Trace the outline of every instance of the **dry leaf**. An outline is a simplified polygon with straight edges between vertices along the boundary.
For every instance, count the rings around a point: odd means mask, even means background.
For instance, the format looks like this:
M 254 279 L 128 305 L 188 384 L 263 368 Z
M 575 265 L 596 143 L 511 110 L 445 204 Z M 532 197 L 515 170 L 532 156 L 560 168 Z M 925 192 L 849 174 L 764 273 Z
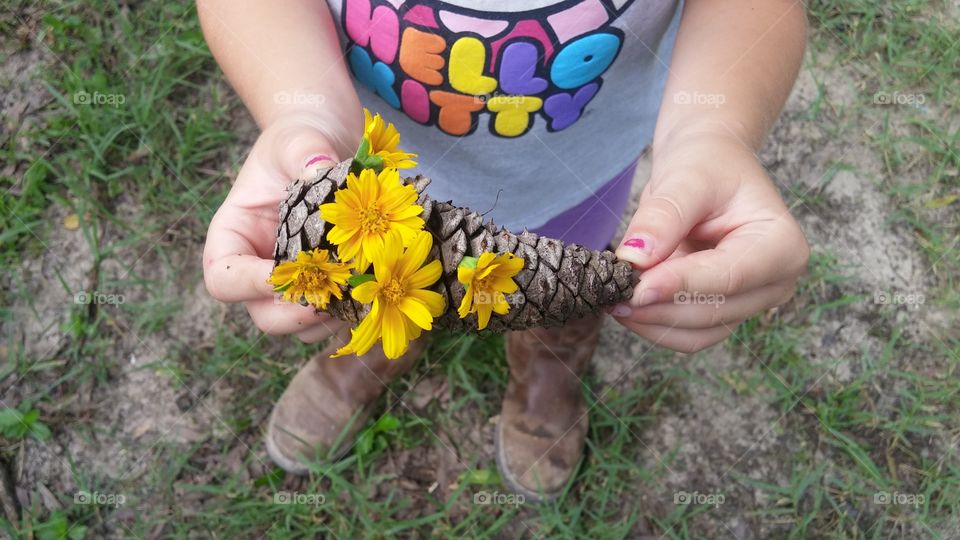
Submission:
M 952 194 L 941 197 L 936 198 L 926 203 L 925 207 L 932 209 L 937 209 L 942 208 L 956 202 L 960 195 L 956 194 Z
M 67 215 L 63 219 L 63 225 L 65 229 L 70 230 L 77 230 L 79 227 L 79 217 L 76 213 L 72 213 Z

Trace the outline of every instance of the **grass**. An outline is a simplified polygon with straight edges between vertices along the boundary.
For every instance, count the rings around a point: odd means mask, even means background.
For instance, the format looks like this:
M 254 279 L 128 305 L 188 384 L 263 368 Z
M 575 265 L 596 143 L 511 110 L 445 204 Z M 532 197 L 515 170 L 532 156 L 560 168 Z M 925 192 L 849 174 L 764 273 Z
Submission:
M 645 533 L 670 538 L 736 535 L 727 523 L 740 515 L 772 537 L 886 538 L 897 535 L 948 538 L 960 513 L 960 468 L 956 454 L 960 345 L 957 335 L 907 331 L 901 310 L 861 307 L 871 300 L 857 286 L 858 261 L 817 249 L 796 300 L 773 316 L 759 316 L 740 327 L 723 352 L 747 360 L 733 367 L 715 366 L 710 352 L 686 360 L 658 350 L 643 358 L 640 383 L 607 384 L 591 376 L 583 387 L 591 410 L 588 449 L 577 478 L 558 502 L 541 506 L 473 504 L 478 492 L 506 494 L 487 451 L 468 435 L 497 413 L 508 376 L 500 340 L 440 334 L 415 372 L 390 386 L 384 407 L 348 457 L 296 481 L 264 461 L 260 431 L 266 413 L 309 347 L 261 335 L 247 323 L 242 309 L 221 310 L 207 335 L 181 321 L 201 283 L 196 261 L 207 224 L 224 196 L 253 133 L 205 46 L 190 2 L 91 5 L 66 0 L 42 5 L 15 1 L 0 27 L 46 59 L 37 77 L 45 105 L 14 126 L 0 153 L 13 172 L 0 177 L 1 324 L 7 329 L 32 320 L 63 338 L 37 346 L 4 332 L 1 409 L 11 420 L 0 445 L 0 461 L 6 471 L 49 438 L 75 450 L 111 443 L 116 434 L 101 418 L 120 403 L 107 402 L 117 381 L 140 372 L 167 383 L 182 412 L 211 415 L 211 433 L 186 441 L 162 437 L 145 452 L 151 467 L 136 473 L 140 456 L 116 455 L 122 475 L 107 475 L 79 456 L 68 464 L 75 489 L 92 494 L 127 494 L 123 505 L 78 503 L 74 491 L 51 483 L 63 508 L 49 510 L 35 481 L 21 486 L 32 496 L 17 521 L 0 520 L 8 536 L 18 538 L 100 537 L 104 534 L 284 538 L 328 534 L 342 538 L 412 536 L 628 538 Z M 960 194 L 956 80 L 960 79 L 956 21 L 946 4 L 913 1 L 884 4 L 849 0 L 810 3 L 812 66 L 821 94 L 795 121 L 817 126 L 837 140 L 862 139 L 883 165 L 882 187 L 892 205 L 891 222 L 911 230 L 933 273 L 931 307 L 957 310 L 960 224 L 952 196 Z M 646 439 L 666 416 L 686 416 L 705 394 L 775 412 L 756 441 L 777 440 L 776 451 L 749 448 L 716 480 L 691 480 L 727 495 L 723 506 L 673 504 L 673 477 L 696 465 L 682 447 L 690 444 L 725 455 L 727 440 L 698 440 L 698 433 L 681 433 L 667 451 L 653 455 L 660 442 Z M 841 355 L 820 350 L 819 329 L 864 323 L 882 345 L 878 350 L 856 342 Z M 828 69 L 849 72 L 865 98 L 842 109 L 830 102 Z M 447 397 L 420 408 L 408 405 L 424 379 L 446 388 Z M 875 105 L 871 99 L 878 93 L 924 96 L 924 107 Z M 820 189 L 788 202 L 828 210 L 828 196 Z M 81 292 L 126 295 L 116 303 L 74 303 Z M 915 504 L 876 503 L 877 494 L 920 501 Z M 785 473 L 758 476 L 756 468 L 772 461 Z M 855 170 L 855 164 L 837 163 L 821 184 L 827 185 L 835 172 Z M 68 315 L 49 323 L 50 298 Z M 32 273 L 42 271 L 47 294 L 37 294 Z M 144 451 L 136 440 L 120 440 L 123 450 Z M 444 485 L 431 490 L 430 480 L 445 469 Z M 301 499 L 299 504 L 282 504 L 286 493 Z M 5 38 L 9 57 L 19 44 Z

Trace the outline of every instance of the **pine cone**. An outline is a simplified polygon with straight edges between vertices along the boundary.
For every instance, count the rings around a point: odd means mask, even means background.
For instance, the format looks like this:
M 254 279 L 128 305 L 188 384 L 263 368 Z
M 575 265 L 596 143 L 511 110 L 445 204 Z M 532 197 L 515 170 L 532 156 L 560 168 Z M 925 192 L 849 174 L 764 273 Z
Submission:
M 422 216 L 435 241 L 430 257 L 442 261 L 443 274 L 432 289 L 446 297 L 447 309 L 434 323 L 442 328 L 476 332 L 477 324 L 476 313 L 460 319 L 456 311 L 466 291 L 457 280 L 457 267 L 465 256 L 479 257 L 485 250 L 500 253 L 511 252 L 525 260 L 525 266 L 514 278 L 519 287 L 518 291 L 506 297 L 511 309 L 506 315 L 492 317 L 487 328 L 494 332 L 563 325 L 567 321 L 594 314 L 604 307 L 628 300 L 636 283 L 630 263 L 616 259 L 612 251 L 592 251 L 575 244 L 568 244 L 525 231 L 517 235 L 488 221 L 474 211 L 431 199 L 424 191 L 431 180 L 421 175 L 404 181 L 413 185 L 420 195 L 417 203 L 424 208 Z M 325 239 L 331 226 L 321 218 L 318 205 L 334 201 L 334 192 L 345 184 L 350 165 L 349 159 L 329 169 L 320 170 L 311 180 L 299 179 L 288 187 L 289 197 L 280 205 L 280 222 L 274 254 L 275 265 L 295 258 L 298 251 L 319 248 L 336 252 L 336 248 Z M 343 300 L 332 299 L 326 311 L 337 318 L 358 324 L 370 308 L 345 295 Z

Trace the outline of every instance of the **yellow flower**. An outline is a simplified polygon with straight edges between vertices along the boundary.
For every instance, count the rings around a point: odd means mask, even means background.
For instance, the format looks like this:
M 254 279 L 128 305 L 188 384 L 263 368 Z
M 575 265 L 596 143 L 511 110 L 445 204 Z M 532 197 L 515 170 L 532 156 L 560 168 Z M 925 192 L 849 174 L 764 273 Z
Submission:
M 433 260 L 424 265 L 433 243 L 431 234 L 426 231 L 419 231 L 407 249 L 403 249 L 400 234 L 394 231 L 388 235 L 380 252 L 375 253 L 373 262 L 375 278 L 352 288 L 353 299 L 363 303 L 372 303 L 371 311 L 352 332 L 352 337 L 349 343 L 331 356 L 336 357 L 352 354 L 363 355 L 382 337 L 384 354 L 389 358 L 396 359 L 405 353 L 410 341 L 419 337 L 423 330 L 431 330 L 433 319 L 443 313 L 445 306 L 444 296 L 425 288 L 435 283 L 442 273 L 441 261 Z
M 508 313 L 509 306 L 504 295 L 514 293 L 518 287 L 512 278 L 524 267 L 524 260 L 509 253 L 499 255 L 486 251 L 477 259 L 468 258 L 458 266 L 458 281 L 465 286 L 466 292 L 457 312 L 462 319 L 471 313 L 478 313 L 478 327 L 481 331 L 487 326 L 492 312 L 502 315 Z
M 405 152 L 398 148 L 400 141 L 400 135 L 393 123 L 386 123 L 379 113 L 372 117 L 368 109 L 364 108 L 365 126 L 363 137 L 368 145 L 367 154 L 381 158 L 383 162 L 382 168 L 410 168 L 416 166 L 416 162 L 409 158 L 416 157 L 416 154 Z
M 283 293 L 282 297 L 284 301 L 297 302 L 302 298 L 318 309 L 325 309 L 332 295 L 342 300 L 342 293 L 340 286 L 345 284 L 350 275 L 349 266 L 343 263 L 331 261 L 327 250 L 315 249 L 308 252 L 300 251 L 295 261 L 289 261 L 279 264 L 272 272 L 268 282 L 274 286 L 274 291 Z
M 383 250 L 384 239 L 390 231 L 399 231 L 405 246 L 424 225 L 424 221 L 420 216 L 424 208 L 415 204 L 418 194 L 413 186 L 401 184 L 397 169 L 385 169 L 378 175 L 370 169 L 363 169 L 359 176 L 349 173 L 345 187 L 335 191 L 335 202 L 324 204 L 319 207 L 323 219 L 334 225 L 327 235 L 327 239 L 338 247 L 339 258 L 344 261 L 354 259 L 357 272 L 364 273 L 376 254 Z

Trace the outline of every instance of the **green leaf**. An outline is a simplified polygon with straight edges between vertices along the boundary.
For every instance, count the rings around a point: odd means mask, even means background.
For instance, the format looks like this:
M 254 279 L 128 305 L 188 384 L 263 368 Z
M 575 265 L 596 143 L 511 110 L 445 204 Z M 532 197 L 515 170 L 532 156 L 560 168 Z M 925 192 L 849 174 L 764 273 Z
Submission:
M 22 422 L 28 426 L 32 426 L 39 418 L 39 411 L 35 410 L 29 410 L 24 414 L 22 418 Z
M 76 540 L 85 537 L 86 527 L 81 527 L 81 531 L 82 535 L 78 536 L 73 535 L 66 517 L 64 513 L 60 511 L 54 511 L 45 522 L 38 523 L 34 530 L 36 537 L 40 540 L 62 540 L 67 539 Z
M 355 287 L 363 283 L 374 280 L 375 276 L 372 274 L 354 274 L 349 277 L 347 281 L 350 286 Z
M 20 410 L 10 408 L 0 410 L 0 432 L 3 436 L 12 440 L 18 440 L 22 439 L 30 432 L 32 422 L 36 420 L 36 415 L 34 415 L 32 421 L 28 422 L 26 417 Z
M 378 419 L 374 426 L 374 430 L 380 433 L 384 433 L 398 429 L 400 426 L 400 420 L 392 414 L 387 413 Z
M 355 450 L 359 455 L 364 456 L 370 454 L 373 448 L 374 438 L 374 430 L 369 429 L 364 431 L 358 439 Z
M 500 483 L 500 478 L 498 472 L 488 469 L 470 470 L 462 475 L 460 481 L 462 483 L 474 485 L 491 485 Z
M 15 440 L 23 439 L 29 434 L 40 440 L 45 440 L 50 437 L 51 433 L 48 426 L 39 421 L 39 411 L 31 407 L 29 403 L 23 402 L 16 408 L 8 408 L 0 409 L 0 432 L 4 437 Z
M 384 161 L 382 157 L 370 154 L 370 143 L 368 137 L 362 137 L 360 145 L 354 157 L 350 170 L 355 174 L 359 174 L 364 169 L 371 169 L 378 173 L 382 171 L 384 166 Z
M 0 409 L 0 429 L 4 429 L 21 423 L 23 418 L 22 413 L 16 409 L 10 408 Z
M 384 161 L 382 157 L 374 155 L 370 155 L 363 158 L 354 160 L 354 165 L 359 164 L 361 169 L 370 169 L 378 173 L 381 172 L 384 166 Z
M 475 269 L 477 265 L 478 261 L 478 257 L 465 256 L 457 267 L 461 267 L 471 269 Z
M 368 137 L 362 137 L 361 140 L 360 145 L 354 157 L 355 160 L 361 162 L 365 160 L 369 155 L 370 143 Z
M 37 422 L 30 427 L 30 434 L 40 441 L 44 441 L 50 438 L 51 432 L 48 426 L 41 422 Z

